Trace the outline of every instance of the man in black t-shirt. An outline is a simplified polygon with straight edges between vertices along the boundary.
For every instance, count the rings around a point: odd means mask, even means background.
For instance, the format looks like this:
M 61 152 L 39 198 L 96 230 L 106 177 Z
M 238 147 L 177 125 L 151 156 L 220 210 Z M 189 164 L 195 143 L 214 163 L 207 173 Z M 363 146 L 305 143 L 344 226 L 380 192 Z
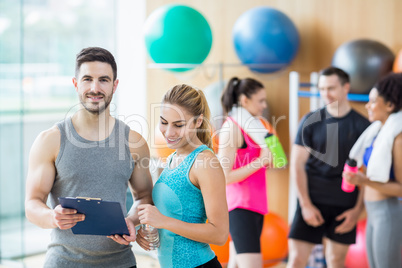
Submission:
M 289 254 L 288 267 L 305 267 L 311 251 L 315 244 L 321 244 L 324 236 L 326 240 L 326 251 L 325 256 L 329 267 L 343 267 L 349 245 L 355 243 L 356 231 L 356 224 L 363 207 L 362 193 L 356 188 L 354 192 L 348 193 L 342 191 L 341 186 L 343 166 L 354 143 L 369 124 L 369 121 L 351 108 L 347 98 L 350 87 L 349 76 L 339 68 L 329 67 L 321 71 L 318 85 L 321 96 L 326 104 L 324 108 L 308 114 L 301 120 L 295 143 L 292 148 L 292 153 L 290 169 L 292 179 L 296 182 L 298 197 L 298 204 L 289 235 Z

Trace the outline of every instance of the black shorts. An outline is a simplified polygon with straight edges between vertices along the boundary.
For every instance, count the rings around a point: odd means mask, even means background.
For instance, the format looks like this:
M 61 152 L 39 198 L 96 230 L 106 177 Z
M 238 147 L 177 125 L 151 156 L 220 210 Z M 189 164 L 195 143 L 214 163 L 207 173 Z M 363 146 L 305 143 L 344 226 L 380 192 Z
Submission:
M 290 229 L 289 238 L 300 240 L 308 242 L 315 244 L 322 244 L 322 240 L 324 236 L 336 242 L 344 244 L 354 244 L 356 237 L 356 227 L 351 231 L 347 233 L 341 234 L 335 233 L 335 228 L 344 221 L 337 221 L 335 218 L 349 208 L 333 206 L 325 205 L 315 205 L 320 211 L 325 222 L 321 226 L 313 227 L 307 224 L 304 220 L 302 216 L 301 209 L 298 202 L 294 218 Z
M 264 216 L 256 212 L 251 211 L 243 209 L 235 209 L 229 212 L 229 228 L 230 234 L 236 250 L 237 254 L 246 253 L 261 253 L 260 244 L 260 237 L 262 232 Z
M 202 265 L 195 267 L 198 268 L 222 268 L 221 264 L 220 263 L 217 258 L 217 256 L 215 256 L 215 257 L 206 263 Z

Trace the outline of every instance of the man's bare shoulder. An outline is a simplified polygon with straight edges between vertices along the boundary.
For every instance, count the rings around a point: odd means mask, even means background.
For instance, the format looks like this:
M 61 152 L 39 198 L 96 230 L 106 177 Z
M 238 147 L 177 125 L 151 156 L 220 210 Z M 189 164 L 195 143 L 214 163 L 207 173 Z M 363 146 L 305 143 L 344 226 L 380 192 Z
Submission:
M 130 151 L 133 156 L 135 155 L 141 157 L 139 158 L 148 157 L 149 159 L 150 154 L 148 145 L 146 141 L 141 134 L 135 131 L 130 129 L 129 136 L 129 144 Z
M 32 147 L 31 151 L 32 153 L 41 154 L 45 154 L 51 157 L 57 156 L 60 146 L 60 138 L 61 136 L 60 131 L 57 126 L 54 126 L 50 128 L 41 132 L 37 137 Z
M 61 136 L 59 128 L 56 126 L 54 126 L 50 128 L 41 132 L 36 139 L 36 141 L 41 142 L 51 143 L 56 142 L 59 144 L 60 142 L 60 138 Z

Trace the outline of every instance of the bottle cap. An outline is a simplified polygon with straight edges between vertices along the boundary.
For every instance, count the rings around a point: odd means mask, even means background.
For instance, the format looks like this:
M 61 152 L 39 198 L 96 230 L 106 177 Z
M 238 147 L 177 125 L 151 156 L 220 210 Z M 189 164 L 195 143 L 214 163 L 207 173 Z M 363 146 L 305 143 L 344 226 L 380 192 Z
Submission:
M 357 165 L 357 164 L 356 160 L 349 158 L 348 158 L 346 162 L 346 164 L 352 167 L 356 167 Z
M 273 133 L 267 133 L 265 137 L 266 138 L 273 136 Z

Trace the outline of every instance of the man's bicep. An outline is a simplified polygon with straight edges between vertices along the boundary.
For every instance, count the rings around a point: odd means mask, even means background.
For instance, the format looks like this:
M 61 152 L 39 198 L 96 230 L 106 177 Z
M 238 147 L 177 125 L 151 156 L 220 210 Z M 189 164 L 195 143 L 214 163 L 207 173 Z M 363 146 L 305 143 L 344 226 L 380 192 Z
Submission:
M 29 160 L 28 172 L 27 176 L 26 185 L 26 199 L 39 199 L 45 202 L 54 182 L 56 173 L 55 165 L 54 161 L 55 157 L 55 151 L 58 147 L 57 140 L 52 137 L 48 134 L 41 134 L 35 141 L 31 149 Z
M 144 197 L 150 197 L 152 193 L 152 185 L 153 187 L 152 179 L 149 168 L 150 168 L 150 154 L 149 149 L 147 144 L 139 134 L 131 131 L 130 142 L 136 140 L 142 144 L 138 147 L 129 148 L 133 156 L 134 164 L 134 168 L 129 181 L 130 187 L 135 199 L 141 199 Z
M 54 182 L 55 175 L 54 166 L 47 163 L 40 163 L 34 167 L 29 169 L 26 184 L 26 196 L 27 200 L 34 199 L 39 199 L 46 203 L 47 197 L 51 190 Z
M 310 154 L 307 149 L 303 146 L 295 144 L 292 147 L 292 154 L 291 158 L 293 165 L 298 166 L 304 166 L 306 163 L 308 159 Z
M 136 162 L 130 179 L 130 188 L 133 194 L 135 199 L 140 199 L 145 196 L 151 194 L 152 190 L 152 178 L 148 166 L 143 166 L 142 162 L 140 161 Z

